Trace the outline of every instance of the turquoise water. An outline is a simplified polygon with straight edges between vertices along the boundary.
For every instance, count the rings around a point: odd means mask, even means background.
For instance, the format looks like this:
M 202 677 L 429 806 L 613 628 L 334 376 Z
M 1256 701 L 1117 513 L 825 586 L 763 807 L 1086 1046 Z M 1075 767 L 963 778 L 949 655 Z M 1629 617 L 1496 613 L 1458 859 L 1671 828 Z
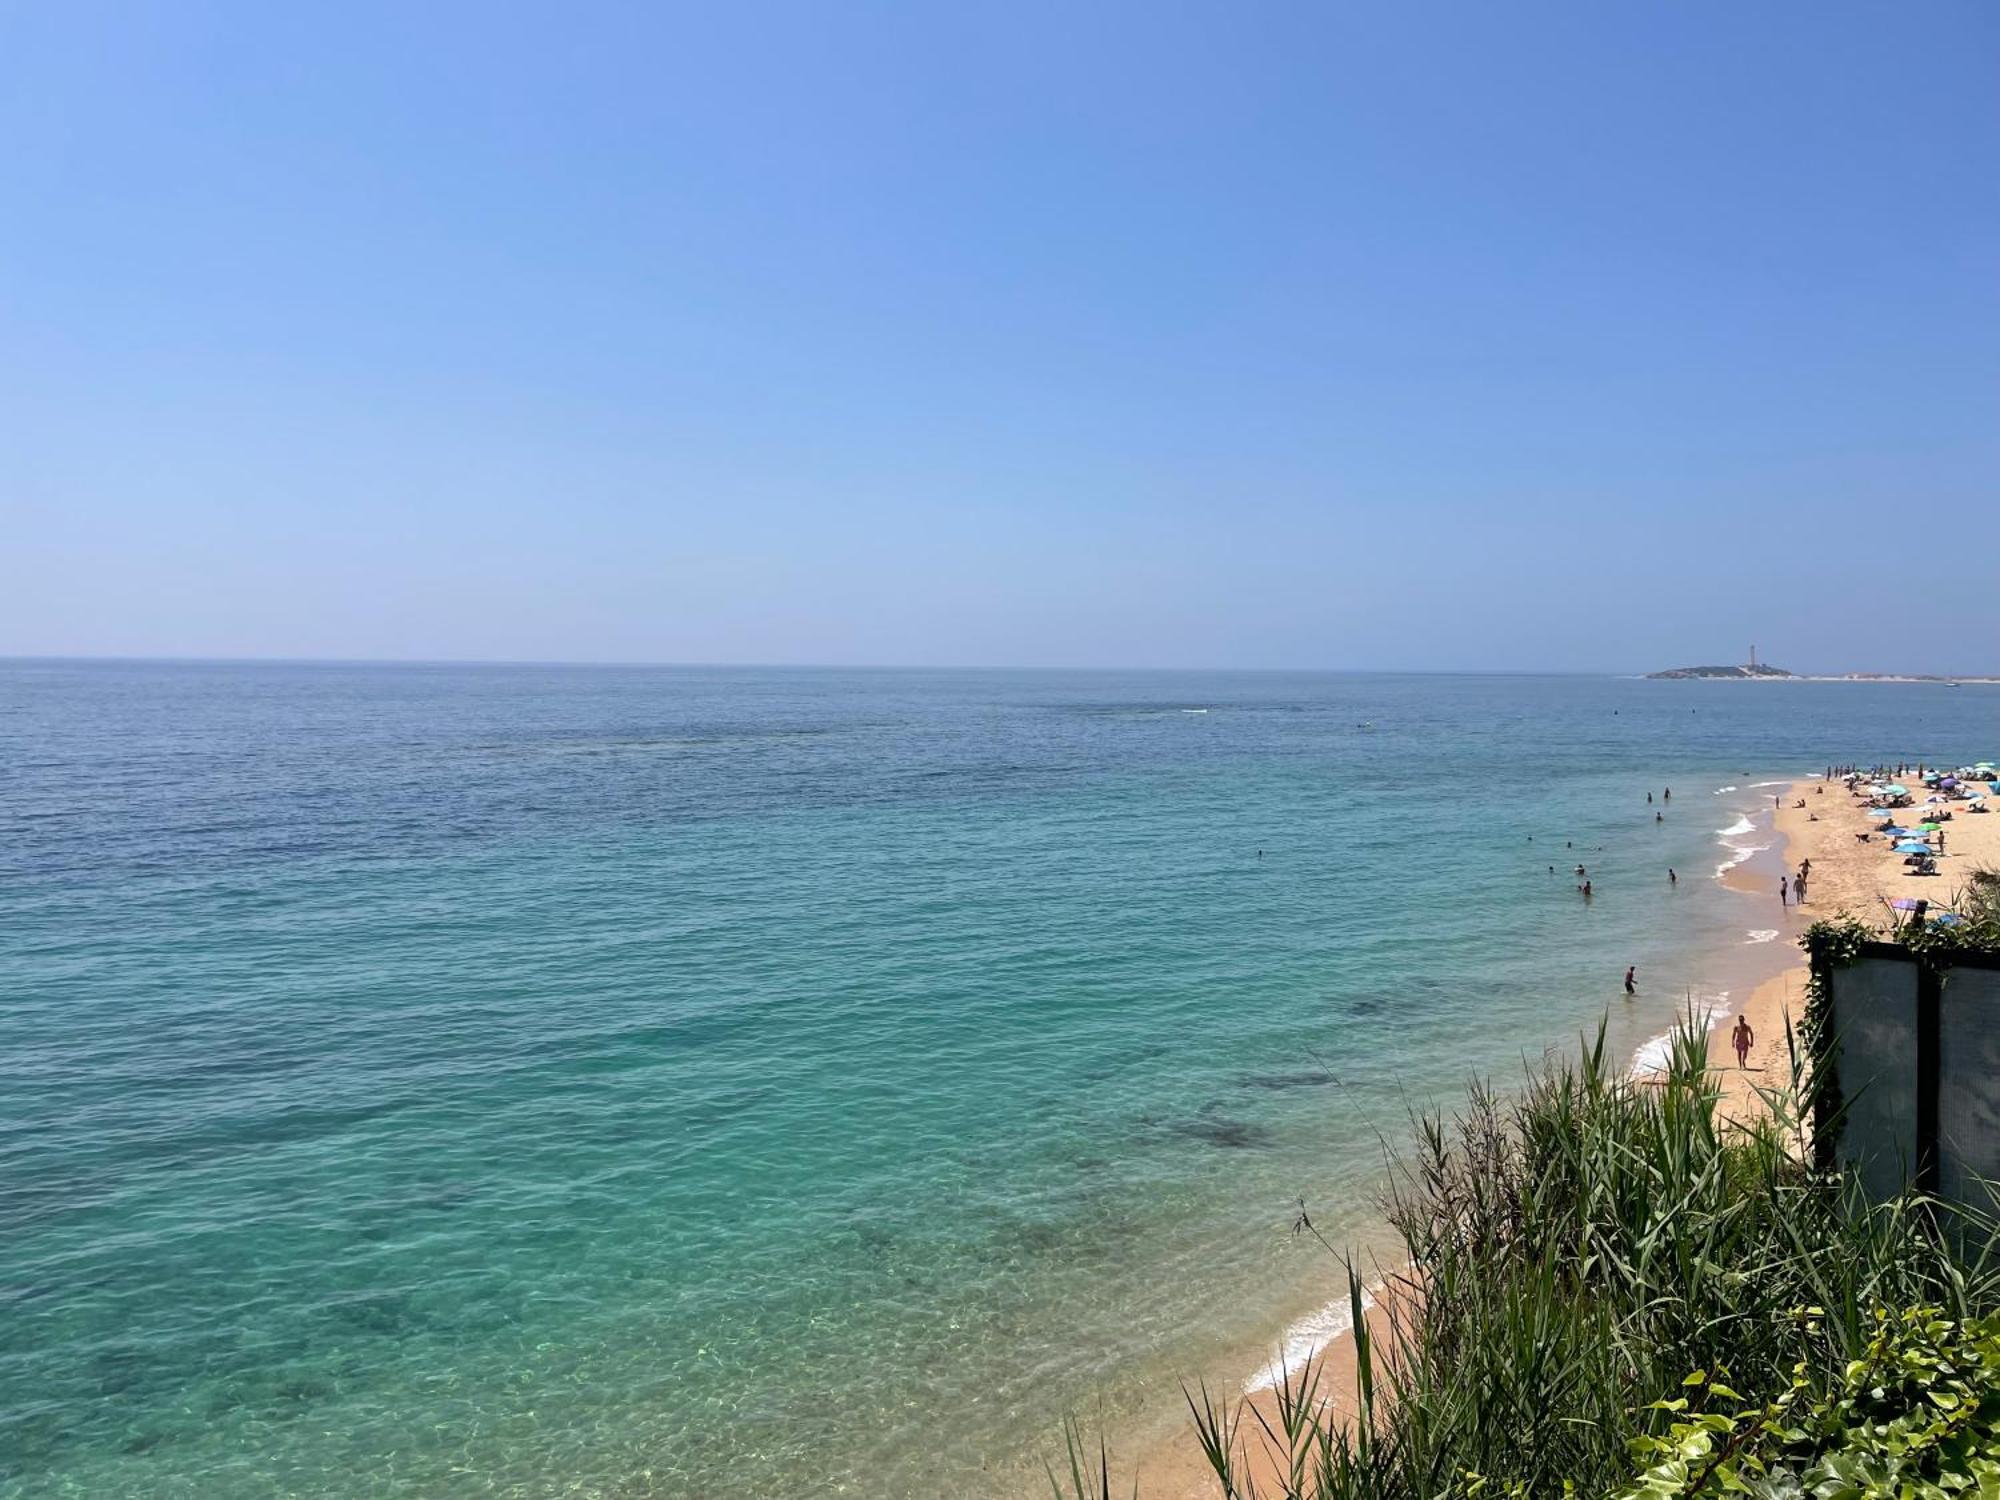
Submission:
M 1972 759 L 2000 748 L 2000 691 L 1908 685 L 1670 683 L 1574 678 L 0 663 L 0 1496 L 1004 1496 L 1068 1409 L 1130 1437 L 1171 1416 L 1181 1372 L 1247 1373 L 1245 1361 L 1336 1290 L 1336 1270 L 1288 1231 L 1300 1199 L 1334 1238 L 1369 1237 L 1382 1152 L 1410 1108 L 1567 1041 L 1611 1007 L 1616 1045 L 1636 1048 L 1687 995 L 1733 988 L 1776 953 L 1764 904 L 1720 887 L 1721 831 L 1769 801 L 1758 783 L 1836 759 Z M 1581 858 L 1597 890 L 1587 907 L 1563 873 Z M 1618 996 L 1625 964 L 1640 965 L 1641 1001 Z M 1675 791 L 1659 824 L 1644 791 Z

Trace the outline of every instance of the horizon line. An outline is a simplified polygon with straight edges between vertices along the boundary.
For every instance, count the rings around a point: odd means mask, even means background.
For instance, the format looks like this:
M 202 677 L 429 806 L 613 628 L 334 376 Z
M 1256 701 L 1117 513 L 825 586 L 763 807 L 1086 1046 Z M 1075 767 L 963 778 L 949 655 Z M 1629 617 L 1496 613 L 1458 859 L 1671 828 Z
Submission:
M 0 663 L 256 666 L 553 667 L 663 669 L 921 672 L 1231 672 L 1269 674 L 1296 673 L 1379 675 L 1642 677 L 1644 672 L 1629 670 L 1540 667 L 1401 667 L 1077 664 L 1007 663 L 997 664 L 863 662 L 679 660 L 632 658 L 403 657 L 96 653 L 0 653 Z
M 1651 673 L 1634 669 L 1531 667 L 1415 667 L 1076 664 L 1001 663 L 997 664 L 865 662 L 677 660 L 633 658 L 406 657 L 93 653 L 0 653 L 0 664 L 385 667 L 440 668 L 523 667 L 721 671 L 1075 673 L 1200 673 L 1532 677 L 1599 677 L 1647 680 Z M 1896 679 L 1995 680 L 1996 672 L 1849 671 L 1845 672 L 1789 672 L 1794 680 Z

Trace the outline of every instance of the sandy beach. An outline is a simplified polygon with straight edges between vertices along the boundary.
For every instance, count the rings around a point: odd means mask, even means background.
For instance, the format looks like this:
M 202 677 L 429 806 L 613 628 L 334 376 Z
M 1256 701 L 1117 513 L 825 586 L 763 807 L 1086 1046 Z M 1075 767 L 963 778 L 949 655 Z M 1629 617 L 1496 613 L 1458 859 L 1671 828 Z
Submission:
M 1840 782 L 1809 778 L 1795 782 L 1774 798 L 1773 819 L 1785 868 L 1796 872 L 1803 860 L 1812 863 L 1805 906 L 1782 904 L 1768 864 L 1726 874 L 1725 884 L 1768 902 L 1788 948 L 1812 921 L 1850 916 L 1886 935 L 1898 918 L 1888 903 L 1899 898 L 1923 898 L 1942 910 L 1952 908 L 1966 876 L 1975 870 L 2000 868 L 2000 814 L 1968 814 L 1960 803 L 1944 826 L 1946 845 L 1937 876 L 1914 876 L 1884 838 L 1874 835 L 1867 802 Z M 1758 985 L 1741 1009 L 1757 1037 L 1744 1069 L 1736 1068 L 1727 1041 L 1735 1017 L 1719 1018 L 1710 1047 L 1716 1081 L 1724 1090 L 1723 1110 L 1734 1118 L 1751 1118 L 1769 1112 L 1763 1093 L 1787 1083 L 1790 1069 L 1785 1032 L 1787 1020 L 1795 1025 L 1803 1004 L 1807 970 L 1802 956 L 1782 973 Z M 1903 811 L 1906 822 L 1916 821 L 1925 795 L 1914 772 L 1904 782 L 1916 790 L 1919 807 Z
M 1758 818 L 1779 836 L 1774 845 L 1719 875 L 1723 884 L 1747 901 L 1766 904 L 1754 916 L 1777 932 L 1770 945 L 1790 958 L 1781 971 L 1758 979 L 1742 1001 L 1715 1015 L 1710 1039 L 1711 1077 L 1721 1092 L 1720 1112 L 1728 1119 L 1746 1121 L 1769 1116 L 1768 1094 L 1788 1087 L 1791 1074 L 1787 1032 L 1802 1015 L 1808 971 L 1797 945 L 1804 928 L 1818 920 L 1849 915 L 1886 934 L 1895 922 L 1888 901 L 1916 895 L 1948 908 L 1971 870 L 2000 867 L 2000 815 L 1967 815 L 1960 804 L 1946 826 L 1946 849 L 1938 877 L 1914 877 L 1880 836 L 1861 841 L 1855 835 L 1872 830 L 1865 799 L 1856 797 L 1840 782 L 1813 777 L 1771 788 L 1772 806 Z M 1214 1494 L 1214 1478 L 1188 1421 L 1174 1436 L 1141 1454 L 1132 1474 L 1149 1500 L 1194 1500 Z M 1355 1342 L 1350 1332 L 1333 1338 L 1321 1354 L 1320 1391 L 1336 1413 L 1353 1414 L 1358 1407 Z M 1277 1472 L 1254 1414 L 1244 1411 L 1239 1429 L 1246 1463 L 1262 1491 Z M 1803 859 L 1812 861 L 1805 905 L 1779 897 L 1779 875 L 1795 872 Z M 1739 1016 L 1748 1020 L 1755 1038 L 1743 1067 L 1736 1064 L 1728 1038 Z M 1276 1403 L 1268 1390 L 1241 1398 L 1275 1428 Z M 1366 1313 L 1371 1326 L 1380 1329 L 1388 1315 L 1379 1305 Z
M 1888 901 L 1909 896 L 1927 899 L 1936 907 L 1951 908 L 1969 873 L 1981 869 L 2000 868 L 2000 812 L 1974 816 L 1955 804 L 1955 816 L 1943 825 L 1946 842 L 1937 877 L 1913 877 L 1881 837 L 1862 842 L 1855 835 L 1872 830 L 1865 803 L 1839 783 L 1812 779 L 1793 784 L 1777 812 L 1777 829 L 1784 837 L 1791 866 L 1810 858 L 1812 867 L 1805 917 L 1812 920 L 1847 914 L 1881 930 L 1892 925 Z M 1906 821 L 1920 816 L 1921 807 L 1903 810 Z M 1913 775 L 1905 784 L 1920 787 Z

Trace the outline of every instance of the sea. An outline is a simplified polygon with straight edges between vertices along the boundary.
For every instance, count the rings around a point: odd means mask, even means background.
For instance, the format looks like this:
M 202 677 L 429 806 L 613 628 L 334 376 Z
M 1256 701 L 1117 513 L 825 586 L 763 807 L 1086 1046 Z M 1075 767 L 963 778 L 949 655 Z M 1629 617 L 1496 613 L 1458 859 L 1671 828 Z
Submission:
M 179 1500 L 797 1496 L 988 1500 L 1035 1492 L 1067 1416 L 1125 1456 L 1183 1417 L 1182 1379 L 1238 1390 L 1336 1325 L 1346 1269 L 1298 1220 L 1367 1267 L 1386 1253 L 1378 1197 L 1413 1116 L 1606 1034 L 1621 1059 L 1642 1055 L 1687 1007 L 1714 1009 L 1789 957 L 1774 899 L 1726 888 L 1720 870 L 1768 852 L 1773 785 L 1836 761 L 1966 761 L 2000 753 L 2000 688 L 1931 684 L 1686 682 L 1604 677 L 94 662 L 0 661 L 0 1497 Z

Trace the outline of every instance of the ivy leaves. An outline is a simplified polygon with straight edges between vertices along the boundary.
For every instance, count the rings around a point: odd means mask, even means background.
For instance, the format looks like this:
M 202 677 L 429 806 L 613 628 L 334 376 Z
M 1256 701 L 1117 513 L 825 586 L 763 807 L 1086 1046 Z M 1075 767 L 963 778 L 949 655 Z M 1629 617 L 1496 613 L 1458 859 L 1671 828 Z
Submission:
M 1798 1365 L 1790 1390 L 1766 1405 L 1747 1405 L 1738 1393 L 1703 1370 L 1687 1377 L 1688 1394 L 1649 1407 L 1673 1418 L 1663 1433 L 1635 1437 L 1630 1450 L 1644 1469 L 1620 1500 L 1739 1495 L 1844 1500 L 1893 1495 L 1903 1500 L 1949 1500 L 2000 1495 L 2000 1318 L 1962 1324 L 1943 1317 L 1934 1306 L 1878 1311 L 1866 1354 L 1847 1363 L 1836 1382 L 1820 1391 L 1807 1364 Z

